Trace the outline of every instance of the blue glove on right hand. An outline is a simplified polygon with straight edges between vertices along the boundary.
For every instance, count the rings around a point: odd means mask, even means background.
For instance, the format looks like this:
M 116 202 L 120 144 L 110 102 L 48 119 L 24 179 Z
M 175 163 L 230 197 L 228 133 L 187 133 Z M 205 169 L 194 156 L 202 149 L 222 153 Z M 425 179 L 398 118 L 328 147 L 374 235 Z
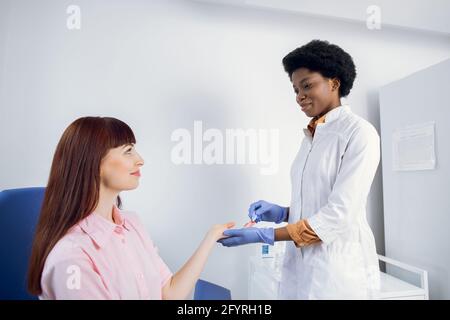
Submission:
M 279 206 L 275 204 L 270 203 L 263 200 L 261 200 L 251 204 L 248 211 L 248 215 L 251 220 L 256 222 L 265 221 L 271 222 L 280 223 L 286 220 L 287 216 L 288 208 Z
M 228 237 L 216 241 L 227 247 L 232 247 L 246 244 L 257 243 L 266 243 L 274 246 L 274 228 L 257 228 L 249 227 L 251 228 L 232 229 L 228 229 L 223 232 L 223 235 Z

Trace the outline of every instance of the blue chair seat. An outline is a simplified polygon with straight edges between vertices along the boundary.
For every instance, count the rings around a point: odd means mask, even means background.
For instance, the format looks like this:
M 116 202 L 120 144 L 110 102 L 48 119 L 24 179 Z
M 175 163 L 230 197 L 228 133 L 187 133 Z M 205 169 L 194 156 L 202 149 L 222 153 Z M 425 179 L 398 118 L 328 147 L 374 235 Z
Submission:
M 194 300 L 231 300 L 231 291 L 228 289 L 223 287 L 204 280 L 199 279 L 196 284 L 194 294 Z

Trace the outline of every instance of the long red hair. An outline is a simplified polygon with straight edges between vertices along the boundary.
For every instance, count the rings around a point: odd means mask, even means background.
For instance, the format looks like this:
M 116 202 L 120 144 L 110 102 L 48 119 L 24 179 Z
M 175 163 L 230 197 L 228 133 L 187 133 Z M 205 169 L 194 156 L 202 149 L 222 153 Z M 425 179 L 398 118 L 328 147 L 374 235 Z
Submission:
M 90 214 L 96 208 L 99 199 L 100 177 L 100 165 L 108 150 L 126 144 L 136 142 L 133 132 L 127 124 L 117 119 L 108 117 L 84 117 L 76 120 L 65 130 L 56 148 L 52 164 L 38 223 L 36 228 L 28 270 L 28 291 L 34 295 L 42 294 L 41 277 L 46 259 L 50 252 L 58 241 L 66 234 L 68 230 Z M 116 205 L 121 206 L 121 201 L 118 196 Z

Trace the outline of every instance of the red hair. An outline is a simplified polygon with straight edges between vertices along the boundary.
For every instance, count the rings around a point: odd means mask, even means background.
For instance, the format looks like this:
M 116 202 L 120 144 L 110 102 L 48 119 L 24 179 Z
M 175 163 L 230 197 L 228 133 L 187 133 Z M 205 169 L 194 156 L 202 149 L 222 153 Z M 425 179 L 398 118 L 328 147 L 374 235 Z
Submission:
M 90 214 L 96 208 L 99 199 L 100 177 L 100 163 L 110 149 L 123 145 L 136 142 L 135 137 L 130 127 L 125 123 L 115 118 L 103 117 L 84 117 L 76 120 L 65 130 L 56 148 L 52 164 L 38 223 L 36 228 L 28 270 L 28 291 L 34 295 L 42 294 L 41 277 L 46 258 L 57 242 L 66 234 L 68 230 Z M 118 196 L 116 205 L 121 206 L 121 201 Z

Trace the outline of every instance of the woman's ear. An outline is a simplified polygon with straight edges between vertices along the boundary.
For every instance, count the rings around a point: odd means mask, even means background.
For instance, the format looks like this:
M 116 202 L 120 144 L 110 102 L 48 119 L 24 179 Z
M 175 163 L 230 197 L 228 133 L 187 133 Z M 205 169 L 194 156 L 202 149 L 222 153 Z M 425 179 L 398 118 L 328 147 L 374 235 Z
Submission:
M 332 89 L 332 91 L 338 90 L 340 86 L 340 80 L 337 78 L 332 78 L 331 80 L 330 78 Z

